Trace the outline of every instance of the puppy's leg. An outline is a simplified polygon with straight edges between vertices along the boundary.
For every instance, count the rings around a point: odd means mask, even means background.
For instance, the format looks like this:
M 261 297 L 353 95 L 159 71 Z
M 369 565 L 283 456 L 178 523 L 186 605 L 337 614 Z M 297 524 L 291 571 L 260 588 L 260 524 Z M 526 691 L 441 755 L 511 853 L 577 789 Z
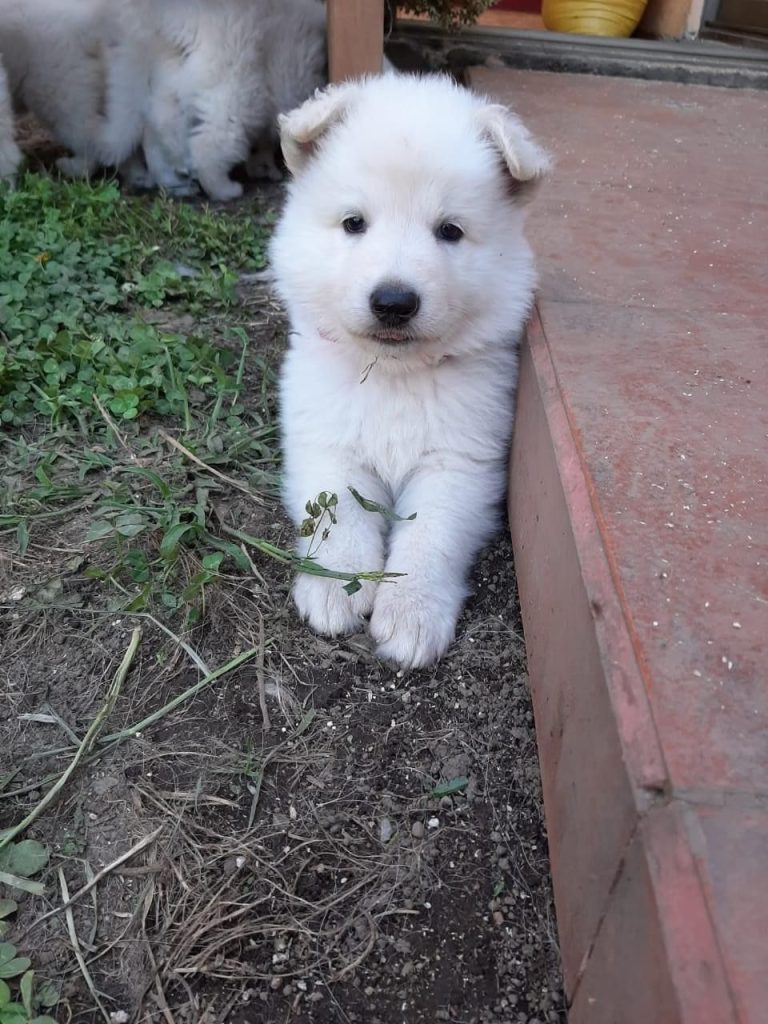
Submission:
M 322 567 L 344 572 L 380 571 L 384 563 L 384 522 L 380 515 L 365 511 L 354 499 L 348 489 L 350 484 L 366 497 L 385 503 L 386 496 L 380 481 L 349 458 L 304 449 L 299 455 L 289 451 L 286 458 L 285 499 L 289 512 L 298 527 L 307 516 L 306 503 L 313 500 L 323 491 L 335 493 L 339 499 L 335 514 L 337 523 L 330 525 L 326 516 L 315 538 L 301 537 L 296 548 L 301 557 L 311 553 Z M 332 635 L 354 632 L 362 628 L 363 618 L 372 611 L 377 583 L 365 581 L 358 592 L 349 596 L 343 589 L 343 581 L 298 573 L 292 593 L 299 612 L 316 632 Z M 321 539 L 324 528 L 331 526 L 326 539 Z
M 239 198 L 243 193 L 243 187 L 228 176 L 236 165 L 247 160 L 250 150 L 250 138 L 259 136 L 259 123 L 264 117 L 264 99 L 252 90 L 246 93 L 230 75 L 224 78 L 216 88 L 198 96 L 191 119 L 192 126 L 189 142 L 192 171 L 205 191 L 212 199 L 225 201 Z M 247 127 L 244 115 L 248 114 Z
M 197 194 L 199 190 L 195 181 L 173 164 L 174 155 L 169 153 L 164 143 L 164 139 L 154 130 L 153 126 L 148 126 L 145 132 L 143 146 L 147 167 L 148 177 L 154 186 L 161 188 L 173 195 L 180 196 L 192 196 Z
M 190 139 L 191 160 L 194 172 L 202 187 L 209 197 L 218 201 L 225 201 L 240 198 L 243 194 L 243 186 L 229 177 L 230 171 L 239 163 L 248 158 L 248 143 L 238 134 L 223 132 L 212 126 L 202 123 L 193 133 Z
M 176 196 L 188 196 L 197 194 L 198 188 L 190 172 L 190 158 L 188 150 L 188 121 L 185 109 L 178 95 L 174 81 L 175 67 L 163 68 L 158 76 L 143 137 L 143 149 L 149 175 L 155 185 Z
M 496 519 L 496 508 L 504 486 L 504 468 L 499 465 L 490 465 L 484 470 L 474 462 L 470 466 L 448 469 L 423 466 L 406 487 L 397 503 L 397 513 L 404 515 L 417 514 L 415 520 L 394 523 L 386 566 L 387 571 L 407 573 L 404 577 L 379 585 L 370 624 L 370 633 L 377 642 L 379 655 L 404 667 L 416 668 L 431 664 L 445 653 L 454 636 L 456 624 L 467 592 L 466 579 L 475 555 L 492 534 Z
M 57 167 L 61 174 L 68 178 L 75 179 L 81 178 L 86 179 L 88 178 L 99 169 L 100 165 L 99 161 L 86 155 L 76 155 L 69 157 L 60 157 L 55 162 Z
M 118 166 L 118 173 L 123 184 L 130 188 L 139 189 L 150 189 L 156 187 L 157 183 L 139 153 L 136 152 Z
M 15 141 L 14 131 L 15 127 L 12 107 L 6 72 L 0 62 L 0 179 L 14 179 L 22 157 L 21 153 Z
M 107 48 L 105 56 L 106 90 L 104 116 L 100 123 L 99 144 L 101 158 L 104 164 L 118 167 L 128 162 L 141 144 L 146 110 L 149 101 L 150 57 L 147 49 L 142 50 L 141 42 L 147 44 L 147 40 L 126 39 Z

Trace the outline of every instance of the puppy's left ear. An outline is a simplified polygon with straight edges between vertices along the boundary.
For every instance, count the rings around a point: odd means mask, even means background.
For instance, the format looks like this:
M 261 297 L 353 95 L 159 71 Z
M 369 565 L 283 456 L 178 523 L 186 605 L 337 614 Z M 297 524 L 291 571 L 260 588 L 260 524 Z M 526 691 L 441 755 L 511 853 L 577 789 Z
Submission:
M 488 104 L 480 108 L 479 117 L 482 133 L 499 153 L 510 176 L 510 193 L 519 201 L 526 202 L 531 198 L 537 186 L 550 170 L 553 163 L 548 153 L 538 145 L 518 117 L 503 105 Z
M 309 161 L 324 135 L 337 123 L 343 120 L 351 102 L 355 89 L 355 83 L 344 83 L 317 90 L 315 95 L 287 114 L 281 114 L 278 118 L 281 147 L 286 164 L 292 175 L 297 176 Z

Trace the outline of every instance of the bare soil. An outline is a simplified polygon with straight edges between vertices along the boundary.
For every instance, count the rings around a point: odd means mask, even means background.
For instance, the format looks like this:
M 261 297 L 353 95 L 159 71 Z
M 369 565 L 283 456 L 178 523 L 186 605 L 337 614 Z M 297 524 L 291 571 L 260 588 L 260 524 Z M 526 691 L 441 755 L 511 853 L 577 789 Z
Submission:
M 456 642 L 435 670 L 403 673 L 377 662 L 364 635 L 337 642 L 315 636 L 298 620 L 289 600 L 290 573 L 274 561 L 255 559 L 253 577 L 233 576 L 210 590 L 204 619 L 182 639 L 213 670 L 254 646 L 259 653 L 123 743 L 96 751 L 27 834 L 51 847 L 43 897 L 22 897 L 13 939 L 42 975 L 63 983 L 59 1020 L 255 1024 L 259 1022 L 402 1024 L 540 1024 L 565 1020 L 534 731 L 510 542 L 504 533 L 480 558 Z M 142 627 L 139 650 L 102 736 L 138 722 L 203 677 L 199 665 L 154 620 L 111 610 L 112 593 L 82 572 L 89 553 L 86 512 L 34 538 L 24 559 L 16 558 L 10 540 L 0 555 L 0 777 L 15 772 L 0 794 L 0 828 L 13 824 L 35 803 L 72 756 L 72 733 L 80 739 L 97 713 L 135 627 Z M 292 530 L 275 503 L 260 506 L 234 490 L 221 500 L 221 521 L 289 547 Z M 287 326 L 260 283 L 243 285 L 243 299 L 253 311 L 251 357 L 278 361 Z M 38 920 L 63 902 L 57 872 L 62 868 L 71 894 L 152 833 L 155 838 L 76 901 L 71 921 L 94 991 L 85 983 L 63 912 Z M 262 403 L 260 363 L 249 372 L 250 400 Z M 170 611 L 162 622 L 177 634 L 182 627 Z

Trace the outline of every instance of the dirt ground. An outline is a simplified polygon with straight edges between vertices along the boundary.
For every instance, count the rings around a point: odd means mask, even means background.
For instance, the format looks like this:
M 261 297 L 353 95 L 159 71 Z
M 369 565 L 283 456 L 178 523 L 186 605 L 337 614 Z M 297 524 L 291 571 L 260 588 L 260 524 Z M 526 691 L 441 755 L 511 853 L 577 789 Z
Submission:
M 74 517 L 34 539 L 23 559 L 0 537 L 0 780 L 0 829 L 13 824 L 38 801 L 104 703 L 107 688 L 137 626 L 142 630 L 137 653 L 102 735 L 130 729 L 129 740 L 101 743 L 28 833 L 51 848 L 43 897 L 23 896 L 12 939 L 40 973 L 62 984 L 58 1020 L 254 1024 L 260 1022 L 402 1024 L 540 1024 L 565 1020 L 533 722 L 525 671 L 525 655 L 509 541 L 504 534 L 484 553 L 474 573 L 474 591 L 448 656 L 433 671 L 397 672 L 375 660 L 364 635 L 334 642 L 315 636 L 297 619 L 289 600 L 290 570 L 254 555 L 253 576 L 234 575 L 210 591 L 202 623 L 183 632 L 172 613 L 150 617 L 115 610 L 103 584 L 82 571 L 89 553 L 85 518 Z M 219 519 L 241 530 L 290 547 L 292 531 L 274 501 L 260 505 L 232 489 L 221 496 Z M 278 361 L 287 328 L 265 284 L 248 280 L 241 289 L 252 314 L 250 359 Z M 253 648 L 255 654 L 151 725 L 136 725 L 211 672 Z M 60 868 L 72 894 L 109 868 L 67 915 L 40 916 L 61 906 Z M 253 402 L 273 403 L 261 390 L 261 362 L 246 369 Z M 138 851 L 116 867 L 114 862 L 144 840 Z

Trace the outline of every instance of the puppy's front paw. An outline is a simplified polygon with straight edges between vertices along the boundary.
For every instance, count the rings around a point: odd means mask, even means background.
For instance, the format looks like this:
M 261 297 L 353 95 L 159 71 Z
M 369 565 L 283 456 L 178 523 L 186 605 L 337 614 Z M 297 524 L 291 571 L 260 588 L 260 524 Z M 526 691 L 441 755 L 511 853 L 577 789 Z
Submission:
M 94 165 L 86 157 L 80 156 L 73 156 L 69 157 L 60 157 L 55 162 L 60 173 L 69 179 L 88 178 L 94 169 Z
M 382 659 L 394 662 L 404 668 L 421 668 L 432 664 L 444 654 L 454 637 L 458 612 L 431 594 L 418 592 L 403 585 L 384 583 L 379 586 L 375 600 L 370 625 L 370 633 L 378 645 L 377 652 Z
M 201 183 L 208 196 L 215 201 L 230 201 L 238 199 L 242 197 L 244 192 L 243 186 L 239 183 L 228 178 L 222 178 L 215 181 L 201 179 Z
M 377 584 L 369 581 L 363 582 L 361 589 L 351 596 L 346 593 L 341 580 L 324 578 L 300 573 L 294 585 L 293 596 L 300 615 L 318 633 L 333 636 L 357 632 L 362 629 L 364 617 L 371 613 Z

